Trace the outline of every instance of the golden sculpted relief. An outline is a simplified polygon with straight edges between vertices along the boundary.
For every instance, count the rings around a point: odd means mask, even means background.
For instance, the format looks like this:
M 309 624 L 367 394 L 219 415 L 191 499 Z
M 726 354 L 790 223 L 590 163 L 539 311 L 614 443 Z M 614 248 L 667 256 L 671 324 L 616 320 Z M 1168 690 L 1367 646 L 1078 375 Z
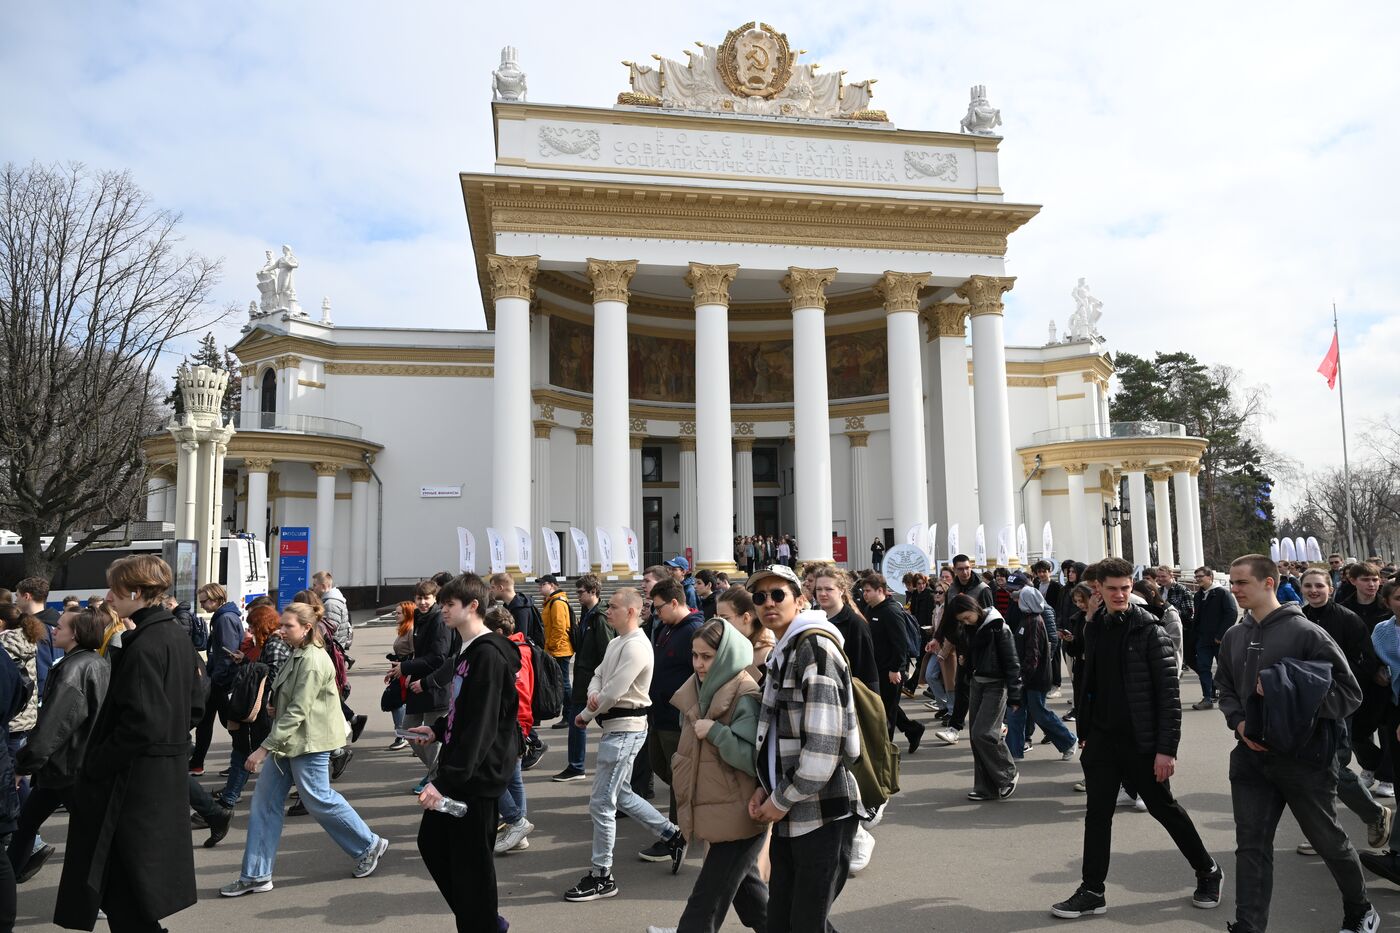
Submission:
M 693 404 L 695 397 L 695 347 L 692 341 L 629 332 L 629 397 L 636 400 Z M 791 339 L 756 341 L 729 341 L 731 400 L 733 404 L 789 404 L 793 398 L 793 356 Z M 856 398 L 888 393 L 886 333 L 883 328 L 859 333 L 827 336 L 828 393 L 831 399 Z M 550 317 L 550 382 L 557 387 L 588 393 L 593 387 L 593 332 L 589 326 L 555 315 Z

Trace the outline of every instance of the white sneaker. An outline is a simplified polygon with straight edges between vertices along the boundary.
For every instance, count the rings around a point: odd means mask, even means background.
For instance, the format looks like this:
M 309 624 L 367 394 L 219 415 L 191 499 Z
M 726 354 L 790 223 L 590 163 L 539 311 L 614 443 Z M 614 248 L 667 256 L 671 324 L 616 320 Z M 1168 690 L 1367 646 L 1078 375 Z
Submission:
M 852 846 L 852 852 L 849 870 L 849 875 L 854 875 L 866 867 L 871 859 L 875 845 L 875 838 L 858 824 Z
M 1148 808 L 1144 800 L 1140 797 L 1135 800 L 1133 806 L 1134 812 L 1147 812 Z
M 880 824 L 887 809 L 888 801 L 874 811 L 873 815 L 867 820 L 862 820 L 862 823 L 867 827 L 872 829 Z
M 934 736 L 947 745 L 953 745 L 959 740 L 960 734 L 958 730 L 949 727 L 935 731 Z
M 1129 808 L 1134 807 L 1135 803 L 1134 799 L 1125 790 L 1120 789 L 1116 804 L 1118 807 Z
M 1370 789 L 1372 797 L 1394 798 L 1396 795 L 1394 785 L 1389 782 L 1384 782 L 1378 781 Z
M 1074 759 L 1076 752 L 1076 748 L 1072 746 L 1072 747 L 1064 752 L 1060 756 L 1062 761 L 1070 761 Z
M 648 926 L 646 933 L 678 933 L 677 928 L 669 927 L 666 928 L 654 926 Z
M 517 848 L 526 848 L 521 845 L 535 826 L 523 817 L 516 822 L 507 824 L 504 830 L 498 836 L 495 842 L 494 849 L 495 854 L 503 854 Z
M 1362 785 L 1369 789 L 1376 783 L 1374 771 L 1362 770 L 1359 775 L 1359 779 Z

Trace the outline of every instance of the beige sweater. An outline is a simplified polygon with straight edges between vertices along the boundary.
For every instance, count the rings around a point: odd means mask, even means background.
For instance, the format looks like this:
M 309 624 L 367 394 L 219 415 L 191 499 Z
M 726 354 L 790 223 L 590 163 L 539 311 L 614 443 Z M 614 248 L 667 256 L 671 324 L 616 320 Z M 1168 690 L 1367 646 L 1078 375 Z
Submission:
M 645 632 L 639 628 L 628 634 L 615 638 L 607 645 L 603 658 L 595 672 L 588 689 L 589 697 L 597 696 L 598 710 L 584 709 L 580 714 L 585 722 L 593 721 L 601 714 L 617 708 L 645 708 L 650 705 L 649 690 L 652 678 L 654 659 L 653 648 Z M 603 732 L 637 732 L 647 730 L 646 716 L 629 716 L 600 722 Z

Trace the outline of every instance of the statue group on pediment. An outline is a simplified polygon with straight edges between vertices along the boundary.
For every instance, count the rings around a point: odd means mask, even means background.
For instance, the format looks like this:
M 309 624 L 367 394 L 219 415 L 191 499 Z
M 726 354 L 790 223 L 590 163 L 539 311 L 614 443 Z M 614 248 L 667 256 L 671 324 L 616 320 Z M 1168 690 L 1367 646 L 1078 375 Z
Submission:
M 306 313 L 300 306 L 295 286 L 295 274 L 300 265 L 290 245 L 283 245 L 280 256 L 274 256 L 273 250 L 265 250 L 265 264 L 256 274 L 256 282 L 260 297 L 258 302 L 249 304 L 249 320 L 280 312 L 285 312 L 298 317 L 307 317 Z

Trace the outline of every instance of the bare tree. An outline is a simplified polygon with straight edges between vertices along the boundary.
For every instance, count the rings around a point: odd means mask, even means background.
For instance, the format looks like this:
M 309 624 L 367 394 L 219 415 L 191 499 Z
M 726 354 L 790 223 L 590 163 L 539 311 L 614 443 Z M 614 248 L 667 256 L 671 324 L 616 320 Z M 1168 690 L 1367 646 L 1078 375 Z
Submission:
M 20 535 L 26 573 L 51 579 L 68 560 L 135 515 L 144 476 L 140 440 L 157 427 L 164 384 L 152 374 L 167 343 L 206 325 L 218 315 L 205 305 L 221 264 L 196 254 L 179 252 L 178 215 L 156 208 L 126 172 L 91 172 L 80 166 L 6 165 L 0 173 L 0 462 L 0 521 Z
M 1392 553 L 1400 524 L 1400 477 L 1385 462 L 1370 460 L 1357 463 L 1351 470 L 1351 510 L 1356 539 L 1353 546 L 1358 550 L 1351 556 L 1360 557 Z M 1333 542 L 1346 543 L 1346 484 L 1342 469 L 1334 468 L 1311 474 L 1302 508 L 1303 512 L 1317 515 L 1322 519 L 1325 532 Z

